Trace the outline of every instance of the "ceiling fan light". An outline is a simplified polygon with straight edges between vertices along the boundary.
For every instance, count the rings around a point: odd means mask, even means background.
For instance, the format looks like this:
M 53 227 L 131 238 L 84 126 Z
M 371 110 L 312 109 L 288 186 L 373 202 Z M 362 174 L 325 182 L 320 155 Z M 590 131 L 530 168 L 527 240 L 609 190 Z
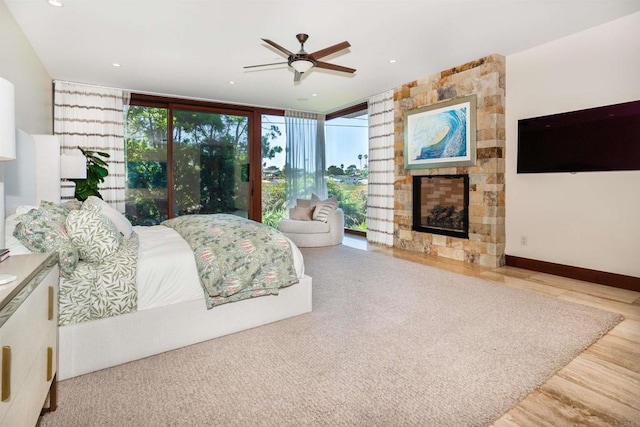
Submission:
M 297 71 L 300 73 L 302 73 L 306 72 L 314 66 L 314 64 L 311 60 L 302 59 L 298 60 L 292 61 L 290 65 Z

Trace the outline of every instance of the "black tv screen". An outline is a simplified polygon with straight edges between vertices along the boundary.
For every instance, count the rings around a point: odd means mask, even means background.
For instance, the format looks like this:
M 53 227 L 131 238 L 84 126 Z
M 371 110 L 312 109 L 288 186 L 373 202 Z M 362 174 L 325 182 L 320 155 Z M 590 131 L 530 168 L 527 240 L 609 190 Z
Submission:
M 631 102 L 565 113 L 519 120 L 518 127 L 517 173 L 575 172 L 629 170 L 640 170 L 640 100 Z

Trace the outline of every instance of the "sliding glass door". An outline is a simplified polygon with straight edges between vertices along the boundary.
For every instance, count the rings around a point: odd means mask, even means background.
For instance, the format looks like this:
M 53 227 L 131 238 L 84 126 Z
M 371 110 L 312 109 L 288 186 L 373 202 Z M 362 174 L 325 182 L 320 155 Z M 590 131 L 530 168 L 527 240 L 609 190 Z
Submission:
M 252 201 L 250 166 L 251 161 L 250 148 L 250 113 L 215 110 L 207 107 L 167 103 L 163 105 L 133 105 L 127 108 L 126 151 L 125 155 L 127 166 L 126 215 L 134 225 L 153 225 L 175 216 L 192 214 L 229 213 L 258 220 L 250 215 L 250 206 L 255 203 L 260 207 L 260 195 Z M 254 168 L 259 173 L 260 169 L 259 158 L 254 154 L 257 159 Z
M 173 141 L 172 158 L 174 215 L 192 214 L 227 213 L 248 217 L 250 192 L 248 138 L 249 118 L 245 116 L 176 108 L 173 112 Z
M 134 225 L 152 225 L 157 224 L 169 218 L 168 201 L 168 108 L 139 106 L 129 106 L 126 112 L 126 134 L 125 157 L 126 167 L 125 214 Z

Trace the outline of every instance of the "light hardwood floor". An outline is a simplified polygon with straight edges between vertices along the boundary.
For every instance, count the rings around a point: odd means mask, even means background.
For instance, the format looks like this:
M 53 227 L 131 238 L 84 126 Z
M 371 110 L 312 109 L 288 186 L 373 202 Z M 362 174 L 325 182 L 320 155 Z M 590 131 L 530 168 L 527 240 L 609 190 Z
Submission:
M 504 267 L 492 269 L 467 264 L 457 261 L 437 258 L 418 253 L 368 244 L 364 238 L 348 235 L 343 239 L 346 245 L 436 267 L 517 288 L 622 314 L 626 318 L 608 333 L 578 356 L 543 385 L 533 392 L 516 407 L 494 422 L 494 427 L 531 426 L 640 426 L 640 293 L 512 267 Z

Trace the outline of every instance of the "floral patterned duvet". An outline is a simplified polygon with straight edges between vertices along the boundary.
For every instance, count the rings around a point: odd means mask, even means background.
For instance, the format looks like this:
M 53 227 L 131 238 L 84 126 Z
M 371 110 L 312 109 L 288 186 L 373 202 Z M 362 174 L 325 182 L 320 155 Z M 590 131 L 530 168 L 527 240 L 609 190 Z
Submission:
M 259 296 L 278 294 L 280 288 L 289 286 L 299 282 L 293 265 L 293 257 L 289 241 L 278 231 L 262 224 L 233 215 L 222 214 L 212 215 L 186 215 L 164 221 L 162 225 L 172 228 L 184 238 L 193 250 L 208 309 L 226 303 Z

